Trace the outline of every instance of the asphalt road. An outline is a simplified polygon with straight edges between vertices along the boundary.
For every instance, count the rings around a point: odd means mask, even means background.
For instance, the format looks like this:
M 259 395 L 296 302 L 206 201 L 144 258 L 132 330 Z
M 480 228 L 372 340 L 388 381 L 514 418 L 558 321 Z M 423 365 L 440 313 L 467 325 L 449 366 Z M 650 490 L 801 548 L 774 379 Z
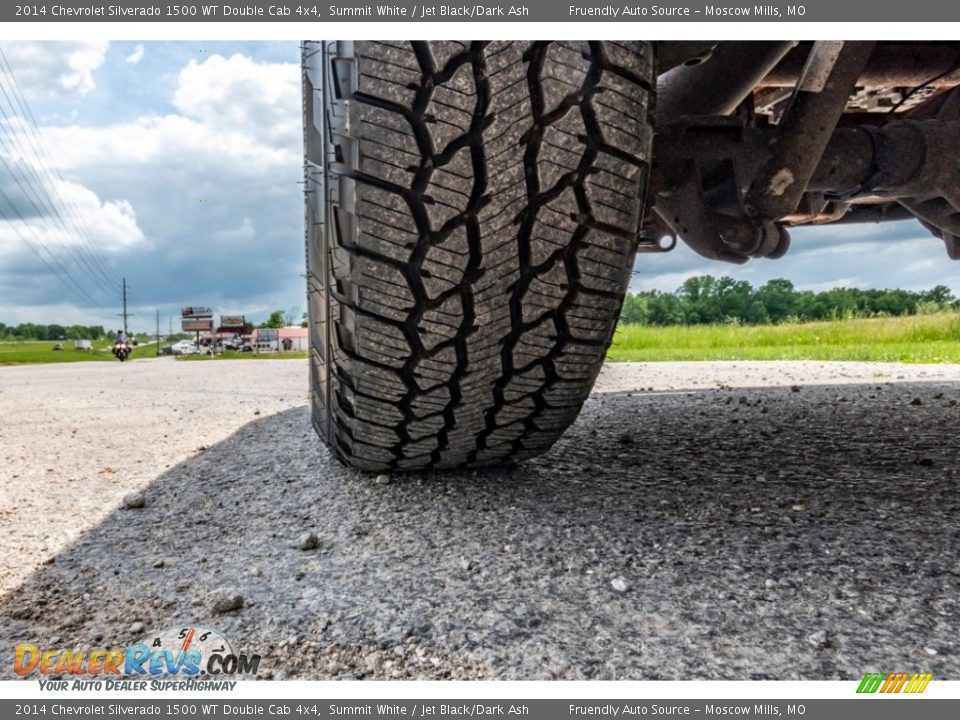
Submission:
M 335 464 L 309 428 L 302 361 L 185 362 L 161 361 L 0 369 L 0 437 L 7 459 L 0 496 L 0 677 L 10 677 L 12 645 L 31 641 L 46 647 L 125 647 L 153 629 L 195 623 L 220 629 L 241 651 L 263 654 L 261 678 L 854 679 L 869 671 L 928 671 L 942 679 L 960 679 L 960 455 L 955 438 L 960 412 L 960 367 L 814 363 L 674 363 L 608 366 L 577 422 L 548 455 L 507 471 L 395 476 L 385 485 Z M 115 386 L 120 376 L 135 412 L 111 417 L 82 402 L 95 386 Z M 242 595 L 243 606 L 225 613 L 213 609 L 210 592 L 218 587 Z M 125 508 L 119 498 L 129 490 L 143 490 L 144 508 Z M 122 445 L 124 461 L 102 473 L 110 455 L 101 444 Z M 46 457 L 73 458 L 70 479 Z

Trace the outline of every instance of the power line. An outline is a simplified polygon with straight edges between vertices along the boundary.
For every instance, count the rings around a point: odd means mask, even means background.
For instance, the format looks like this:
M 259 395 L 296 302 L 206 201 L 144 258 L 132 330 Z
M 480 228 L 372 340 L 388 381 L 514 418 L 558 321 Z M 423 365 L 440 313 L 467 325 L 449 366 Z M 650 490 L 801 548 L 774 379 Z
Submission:
M 46 228 L 50 239 L 66 238 L 58 243 L 75 262 L 74 268 L 87 275 L 94 289 L 113 303 L 115 291 L 105 290 L 104 281 L 107 287 L 117 285 L 105 270 L 105 264 L 89 237 L 76 221 L 76 204 L 69 200 L 75 212 L 67 215 L 76 232 L 72 234 L 57 205 L 52 199 L 48 188 L 53 188 L 64 210 L 68 206 L 53 180 L 50 171 L 40 162 L 44 155 L 49 159 L 49 153 L 44 149 L 36 122 L 18 86 L 9 93 L 5 84 L 0 82 L 0 92 L 9 107 L 10 115 L 0 102 L 0 112 L 6 125 L 12 130 L 14 126 L 14 118 L 30 123 L 34 133 L 9 132 L 10 143 L 0 134 L 0 144 L 10 160 L 0 153 L 0 161 L 22 196 L 33 209 L 42 226 Z M 19 220 L 34 235 L 35 243 L 22 233 L 10 216 L 3 212 L 3 217 L 30 248 L 61 281 L 69 289 L 101 309 L 105 309 L 63 263 L 55 256 L 37 230 L 35 223 L 27 220 L 7 193 L 3 191 L 3 197 Z M 0 60 L 5 67 L 0 77 L 16 82 L 6 57 L 0 49 Z M 56 269 L 42 256 L 41 249 L 54 262 Z M 70 242 L 71 234 L 79 241 L 79 245 Z M 30 153 L 25 147 L 23 139 L 29 141 Z M 20 114 L 11 97 L 11 92 L 16 99 Z M 31 155 L 38 166 L 28 160 Z M 46 177 L 46 183 L 40 175 L 41 171 Z
M 16 79 L 16 77 L 1 46 L 0 48 L 0 61 L 5 69 L 5 74 L 11 80 L 13 93 L 21 112 L 21 117 L 25 119 L 32 130 L 32 135 L 27 138 L 36 141 L 31 143 L 34 155 L 46 175 L 50 177 L 49 167 L 53 170 L 62 185 L 67 184 L 58 167 L 54 164 L 37 122 Z M 55 184 L 54 189 L 58 197 L 67 208 L 70 220 L 82 243 L 85 243 L 89 253 L 105 280 L 115 285 L 119 283 L 119 279 L 114 273 L 111 277 L 111 270 L 93 242 L 85 224 L 77 222 L 80 212 L 72 198 L 65 198 Z M 47 168 L 43 168 L 44 159 L 47 163 Z M 11 110 L 15 109 L 11 102 Z
M 79 298 L 85 299 L 100 309 L 106 309 L 90 296 L 76 281 L 57 258 L 40 241 L 39 245 L 45 250 L 52 260 L 60 269 L 59 271 L 55 268 L 42 256 L 37 247 L 26 235 L 22 234 L 16 223 L 9 218 L 5 212 L 0 207 L 0 215 L 42 262 L 68 289 L 77 294 Z M 35 228 L 24 220 L 6 193 L 0 187 L 0 199 L 9 204 L 21 221 L 27 227 L 39 238 Z

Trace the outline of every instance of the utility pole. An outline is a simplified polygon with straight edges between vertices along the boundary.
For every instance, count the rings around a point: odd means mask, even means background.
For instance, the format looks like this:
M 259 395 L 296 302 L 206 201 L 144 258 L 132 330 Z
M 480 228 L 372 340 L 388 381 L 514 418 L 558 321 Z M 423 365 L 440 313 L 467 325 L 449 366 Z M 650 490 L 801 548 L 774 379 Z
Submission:
M 160 323 L 160 318 L 159 311 L 157 308 L 156 313 L 156 356 L 160 356 L 160 329 L 159 331 Z
M 127 312 L 127 287 L 125 278 L 122 279 L 122 291 L 123 313 L 117 314 L 123 318 L 123 332 L 124 336 L 128 336 L 128 318 L 134 314 Z

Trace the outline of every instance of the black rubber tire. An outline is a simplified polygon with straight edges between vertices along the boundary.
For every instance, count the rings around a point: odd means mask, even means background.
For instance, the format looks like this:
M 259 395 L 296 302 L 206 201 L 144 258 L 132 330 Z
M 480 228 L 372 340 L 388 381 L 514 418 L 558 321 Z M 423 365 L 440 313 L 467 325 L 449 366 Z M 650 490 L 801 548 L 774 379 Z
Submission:
M 519 461 L 546 451 L 575 419 L 596 378 L 609 345 L 632 270 L 652 137 L 649 119 L 653 72 L 650 44 L 640 42 L 335 42 L 304 44 L 306 90 L 320 96 L 307 105 L 308 267 L 312 337 L 312 408 L 315 427 L 341 461 L 364 471 L 474 467 Z

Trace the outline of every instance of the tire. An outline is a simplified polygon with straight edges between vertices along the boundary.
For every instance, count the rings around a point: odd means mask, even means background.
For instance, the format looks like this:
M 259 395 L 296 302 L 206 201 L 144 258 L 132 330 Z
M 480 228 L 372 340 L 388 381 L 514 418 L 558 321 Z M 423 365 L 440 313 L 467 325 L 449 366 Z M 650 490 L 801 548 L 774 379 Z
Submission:
M 413 42 L 304 43 L 305 110 L 312 417 L 316 429 L 343 463 L 367 471 L 477 467 L 516 462 L 546 451 L 575 419 L 594 382 L 611 339 L 632 270 L 652 139 L 649 120 L 653 70 L 650 44 L 639 42 Z

